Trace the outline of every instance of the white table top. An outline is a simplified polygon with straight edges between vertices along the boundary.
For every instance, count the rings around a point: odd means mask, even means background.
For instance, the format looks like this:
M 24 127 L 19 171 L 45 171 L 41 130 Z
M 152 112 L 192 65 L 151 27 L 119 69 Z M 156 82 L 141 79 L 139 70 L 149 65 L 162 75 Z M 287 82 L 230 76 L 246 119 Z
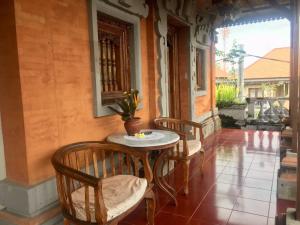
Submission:
M 113 134 L 107 137 L 107 141 L 114 143 L 125 145 L 131 147 L 153 147 L 171 144 L 176 142 L 180 139 L 179 135 L 174 132 L 162 130 L 146 129 L 148 130 L 143 130 L 140 132 L 151 131 L 153 133 L 149 135 L 145 135 L 145 138 L 137 138 L 132 136 L 128 136 L 128 135 L 124 133 L 122 134 Z

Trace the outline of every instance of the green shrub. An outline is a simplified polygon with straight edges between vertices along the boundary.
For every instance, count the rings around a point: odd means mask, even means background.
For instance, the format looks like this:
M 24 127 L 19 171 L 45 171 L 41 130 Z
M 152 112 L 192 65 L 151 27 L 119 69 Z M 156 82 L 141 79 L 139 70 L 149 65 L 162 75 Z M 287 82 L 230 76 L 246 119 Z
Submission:
M 219 84 L 216 89 L 216 101 L 217 107 L 221 108 L 228 107 L 234 104 L 238 103 L 238 101 L 236 98 L 238 91 L 238 90 L 235 85 L 231 84 Z

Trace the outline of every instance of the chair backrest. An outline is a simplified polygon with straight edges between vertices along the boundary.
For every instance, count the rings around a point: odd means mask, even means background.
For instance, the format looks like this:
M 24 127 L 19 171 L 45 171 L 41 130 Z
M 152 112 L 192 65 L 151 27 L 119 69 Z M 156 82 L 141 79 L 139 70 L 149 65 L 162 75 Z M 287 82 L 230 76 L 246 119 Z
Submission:
M 159 118 L 154 119 L 154 123 L 157 128 L 165 128 L 178 131 L 181 132 L 185 132 L 185 125 L 181 120 L 173 118 L 161 117 Z
M 154 119 L 154 123 L 157 129 L 164 129 L 173 130 L 173 131 L 186 134 L 186 138 L 189 139 L 199 139 L 203 144 L 204 138 L 202 126 L 200 123 L 192 122 L 194 121 L 183 120 L 172 118 L 164 117 L 162 117 Z
M 64 215 L 76 221 L 77 217 L 72 198 L 72 193 L 82 187 L 85 187 L 85 210 L 87 222 L 90 222 L 92 217 L 100 224 L 106 224 L 107 216 L 102 194 L 102 179 L 105 178 L 121 174 L 129 174 L 139 176 L 139 169 L 141 165 L 145 168 L 145 176 L 149 182 L 152 178 L 151 170 L 145 155 L 143 152 L 134 151 L 129 148 L 115 144 L 110 144 L 102 142 L 90 141 L 92 142 L 81 142 L 68 145 L 61 148 L 52 156 L 52 163 L 56 171 L 57 179 L 57 187 L 60 201 Z M 95 215 L 92 215 L 90 207 L 90 194 L 94 194 L 94 203 Z M 92 189 L 94 193 L 90 193 Z

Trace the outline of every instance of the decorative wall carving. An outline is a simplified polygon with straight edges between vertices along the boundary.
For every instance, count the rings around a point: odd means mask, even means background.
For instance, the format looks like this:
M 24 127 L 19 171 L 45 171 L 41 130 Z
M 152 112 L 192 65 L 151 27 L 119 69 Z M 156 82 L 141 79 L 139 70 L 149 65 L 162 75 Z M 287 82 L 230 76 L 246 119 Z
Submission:
M 212 30 L 213 30 L 210 17 L 208 14 L 203 13 L 197 14 L 196 0 L 157 0 L 157 19 L 156 23 L 157 33 L 159 38 L 158 43 L 158 69 L 160 77 L 159 87 L 160 93 L 159 99 L 160 113 L 161 116 L 168 116 L 169 112 L 168 105 L 168 86 L 167 55 L 167 33 L 168 27 L 167 22 L 168 14 L 189 26 L 190 34 L 189 47 L 190 45 L 189 63 L 189 67 L 188 71 L 190 97 L 189 101 L 190 109 L 190 119 L 197 120 L 195 113 L 194 103 L 197 95 L 196 74 L 196 48 L 200 47 L 208 50 L 211 43 L 210 39 Z
M 147 5 L 145 0 L 100 0 L 98 1 L 103 1 L 109 4 L 122 9 L 132 14 L 137 15 L 141 17 L 147 17 L 148 15 L 148 5 Z
M 195 1 L 191 0 L 164 0 L 164 5 L 166 10 L 175 15 L 186 18 L 187 21 L 189 21 L 190 11 L 191 13 L 192 7 Z
M 210 45 L 210 38 L 212 34 L 213 30 L 212 23 L 210 16 L 211 15 L 199 14 L 196 17 L 195 33 L 194 34 L 196 40 L 199 44 Z

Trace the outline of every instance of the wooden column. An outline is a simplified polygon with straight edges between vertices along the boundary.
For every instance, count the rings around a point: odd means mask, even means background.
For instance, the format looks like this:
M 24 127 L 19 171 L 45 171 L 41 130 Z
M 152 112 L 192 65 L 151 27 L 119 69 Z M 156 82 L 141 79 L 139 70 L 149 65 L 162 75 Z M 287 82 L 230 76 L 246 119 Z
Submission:
M 210 93 L 210 101 L 212 114 L 214 121 L 215 129 L 216 127 L 215 119 L 214 116 L 215 116 L 214 112 L 215 106 L 216 108 L 215 101 L 215 94 L 216 90 L 215 83 L 216 85 L 215 74 L 215 65 L 216 67 L 215 54 L 216 50 L 215 45 L 215 29 L 211 35 L 211 43 L 212 41 L 210 48 L 210 85 L 211 90 Z
M 300 82 L 299 75 L 300 77 L 299 52 L 300 54 L 299 45 L 299 40 L 300 36 L 299 31 L 300 31 L 299 27 L 300 5 L 297 0 L 292 1 L 293 16 L 291 20 L 291 83 L 290 81 L 291 87 L 290 102 L 295 104 L 290 104 L 293 133 L 293 149 L 298 152 L 297 180 L 297 186 L 296 211 L 296 220 L 300 220 L 300 189 L 299 191 L 300 183 L 300 150 L 299 146 L 300 136 L 300 125 L 299 127 L 300 120 L 299 116 L 300 116 L 299 106 L 300 102 L 299 95 L 299 88 Z

